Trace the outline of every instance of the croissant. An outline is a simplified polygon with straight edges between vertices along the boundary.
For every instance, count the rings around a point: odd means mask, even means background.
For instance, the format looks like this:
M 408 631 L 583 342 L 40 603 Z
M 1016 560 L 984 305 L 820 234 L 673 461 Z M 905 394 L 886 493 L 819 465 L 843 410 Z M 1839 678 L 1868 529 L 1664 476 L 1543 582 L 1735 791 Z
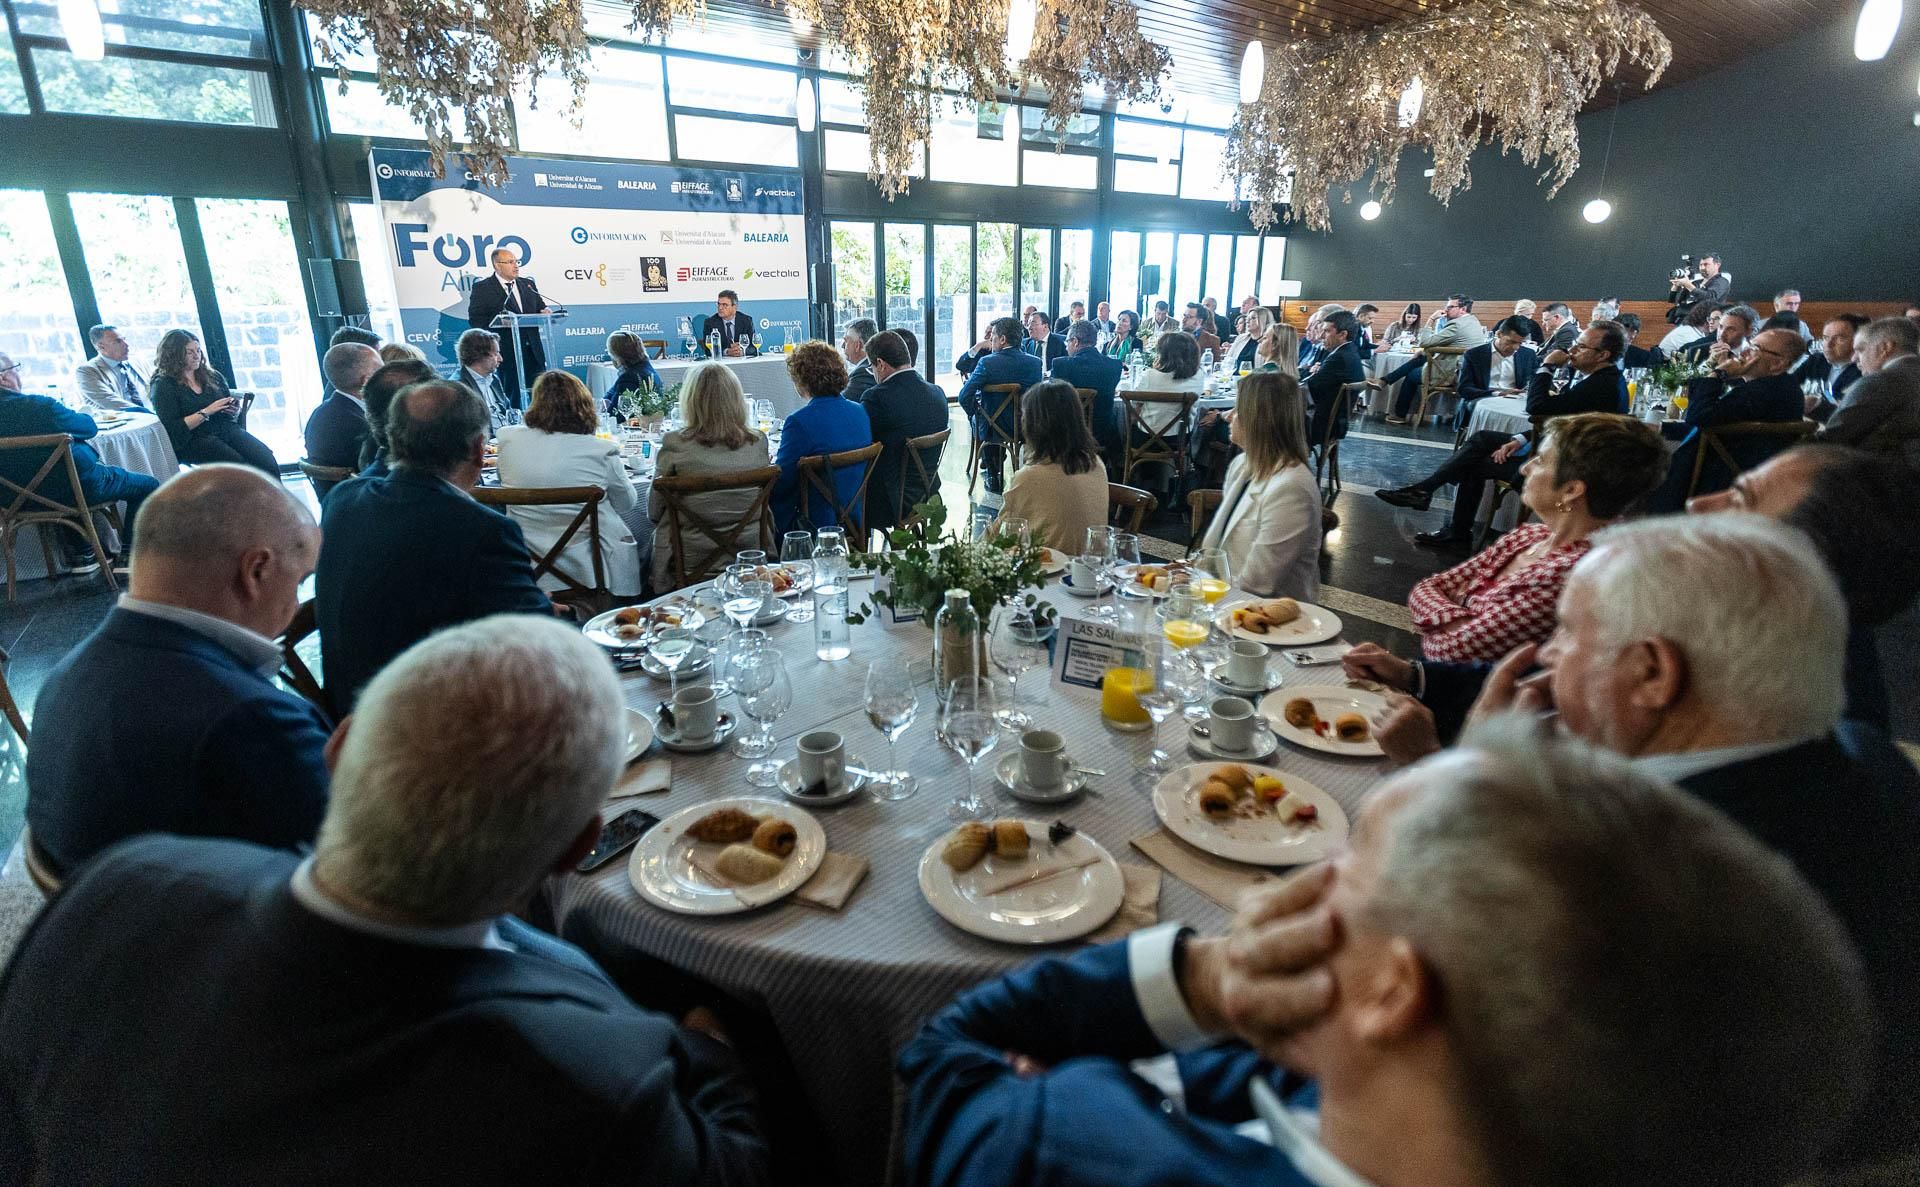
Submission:
M 1283 714 L 1288 724 L 1297 728 L 1311 729 L 1318 719 L 1316 710 L 1312 701 L 1306 698 L 1295 698 L 1288 701 L 1284 707 Z
M 1291 598 L 1281 598 L 1263 604 L 1260 609 L 1264 617 L 1274 625 L 1282 625 L 1298 618 L 1301 612 L 1297 601 Z
M 1235 797 L 1231 789 L 1216 781 L 1208 781 L 1199 791 L 1199 807 L 1204 814 L 1210 817 L 1225 817 L 1231 815 L 1235 806 Z
M 1345 742 L 1365 742 L 1369 735 L 1369 727 L 1367 721 L 1361 714 L 1349 712 L 1338 716 L 1333 723 L 1334 730 L 1338 739 Z
M 753 833 L 751 841 L 754 848 L 779 858 L 785 858 L 793 852 L 797 842 L 797 832 L 790 822 L 770 817 L 760 823 Z
M 1018 820 L 999 820 L 993 824 L 993 849 L 1000 856 L 1017 860 L 1025 857 L 1029 851 L 1030 838 L 1024 823 Z
M 753 837 L 760 823 L 759 818 L 739 809 L 727 808 L 710 813 L 696 821 L 687 830 L 687 835 L 698 841 L 726 843 L 741 842 Z
M 1228 764 L 1217 768 L 1211 773 L 1211 779 L 1224 784 L 1238 794 L 1242 794 L 1253 786 L 1253 777 L 1244 766 L 1237 764 Z
M 947 842 L 942 852 L 942 860 L 957 872 L 964 872 L 978 864 L 987 854 L 992 834 L 986 824 L 976 821 L 964 823 L 957 828 Z
M 727 846 L 715 861 L 715 869 L 731 881 L 748 885 L 760 883 L 777 876 L 784 870 L 784 864 L 780 858 L 749 845 L 736 843 Z

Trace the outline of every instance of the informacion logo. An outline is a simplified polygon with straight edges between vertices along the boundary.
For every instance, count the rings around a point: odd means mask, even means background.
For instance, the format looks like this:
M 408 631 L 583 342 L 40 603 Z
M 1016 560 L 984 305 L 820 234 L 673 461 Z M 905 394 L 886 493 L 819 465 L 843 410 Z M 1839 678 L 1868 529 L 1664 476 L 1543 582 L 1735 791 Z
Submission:
M 578 244 L 586 244 L 589 240 L 590 236 L 587 230 L 581 226 L 577 226 L 572 229 L 570 236 L 572 241 Z
M 384 180 L 391 179 L 394 175 L 395 171 L 391 165 L 386 163 L 381 163 L 376 168 L 376 173 L 378 177 Z

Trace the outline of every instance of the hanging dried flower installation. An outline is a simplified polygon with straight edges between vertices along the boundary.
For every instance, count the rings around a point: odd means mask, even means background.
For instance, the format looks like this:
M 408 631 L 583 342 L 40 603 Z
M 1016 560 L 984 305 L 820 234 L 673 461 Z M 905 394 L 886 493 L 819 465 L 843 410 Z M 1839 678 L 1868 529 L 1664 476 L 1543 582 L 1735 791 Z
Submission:
M 1275 220 L 1278 206 L 1291 202 L 1290 218 L 1322 231 L 1331 227 L 1327 193 L 1373 174 L 1377 198 L 1391 200 L 1399 152 L 1410 145 L 1426 149 L 1434 159 L 1430 191 L 1443 202 L 1470 185 L 1469 157 L 1483 143 L 1494 142 L 1532 167 L 1549 160 L 1540 177 L 1551 198 L 1579 166 L 1576 116 L 1625 59 L 1647 70 L 1649 88 L 1671 60 L 1671 45 L 1646 12 L 1615 0 L 1472 0 L 1444 13 L 1331 40 L 1294 43 L 1270 55 L 1258 103 L 1242 106 L 1229 135 L 1224 171 L 1251 206 L 1251 221 L 1263 230 Z M 1419 101 L 1402 104 L 1411 87 Z

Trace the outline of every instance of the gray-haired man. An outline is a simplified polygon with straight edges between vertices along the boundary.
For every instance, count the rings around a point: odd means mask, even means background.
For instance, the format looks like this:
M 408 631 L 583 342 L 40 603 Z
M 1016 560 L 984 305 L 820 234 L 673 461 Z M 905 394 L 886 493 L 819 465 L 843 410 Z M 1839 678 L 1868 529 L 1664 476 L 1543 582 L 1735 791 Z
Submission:
M 877 382 L 866 351 L 866 343 L 879 333 L 877 322 L 869 318 L 858 318 L 849 322 L 844 331 L 842 345 L 844 355 L 849 365 L 848 382 L 843 394 L 844 398 L 856 403 L 863 402 L 865 395 Z

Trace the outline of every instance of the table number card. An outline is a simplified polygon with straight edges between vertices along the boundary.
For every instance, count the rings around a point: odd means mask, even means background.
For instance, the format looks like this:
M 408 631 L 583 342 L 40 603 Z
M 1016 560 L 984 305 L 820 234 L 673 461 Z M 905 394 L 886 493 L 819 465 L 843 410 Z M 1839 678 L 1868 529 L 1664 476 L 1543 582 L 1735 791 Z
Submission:
M 1143 638 L 1137 633 L 1125 631 L 1113 623 L 1063 616 L 1060 621 L 1059 640 L 1052 671 L 1054 683 L 1089 689 L 1098 689 L 1107 670 L 1118 666 L 1140 666 L 1144 658 Z
M 890 629 L 906 624 L 920 624 L 923 616 L 918 607 L 908 607 L 896 608 L 881 604 L 876 600 L 874 604 L 876 612 L 874 617 L 886 628 Z M 873 577 L 873 590 L 877 594 L 890 590 L 891 584 L 889 573 L 875 569 Z

